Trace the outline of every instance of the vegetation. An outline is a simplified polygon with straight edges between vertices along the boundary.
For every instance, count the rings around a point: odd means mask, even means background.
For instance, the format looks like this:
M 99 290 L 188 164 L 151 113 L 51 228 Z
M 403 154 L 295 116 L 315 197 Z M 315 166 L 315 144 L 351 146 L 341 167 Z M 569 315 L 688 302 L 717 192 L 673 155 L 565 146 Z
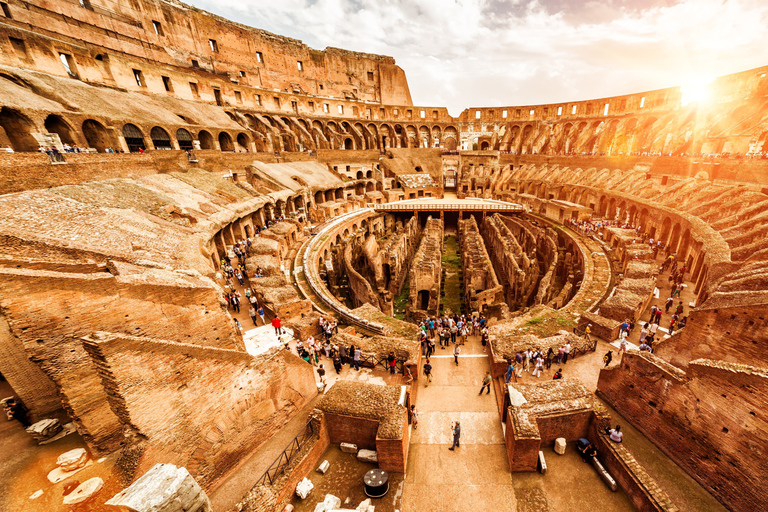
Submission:
M 441 297 L 441 303 L 443 307 L 443 313 L 447 314 L 460 313 L 463 300 L 463 296 L 460 276 L 461 264 L 461 257 L 458 251 L 456 235 L 450 235 L 445 238 L 442 259 L 442 266 L 445 273 L 445 280 L 443 288 L 444 296 Z
M 410 287 L 407 279 L 399 295 L 395 297 L 393 308 L 394 308 L 394 317 L 399 320 L 404 320 L 405 312 L 407 306 L 410 293 Z

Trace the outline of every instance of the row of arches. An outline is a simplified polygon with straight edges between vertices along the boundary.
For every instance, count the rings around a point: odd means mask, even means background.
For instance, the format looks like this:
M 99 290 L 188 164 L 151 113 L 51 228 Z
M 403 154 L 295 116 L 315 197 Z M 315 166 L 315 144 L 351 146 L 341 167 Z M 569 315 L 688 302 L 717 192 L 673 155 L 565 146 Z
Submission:
M 0 110 L 0 146 L 10 146 L 14 151 L 23 152 L 37 151 L 41 145 L 49 145 L 45 140 L 45 134 L 56 134 L 61 144 L 93 148 L 100 152 L 105 152 L 108 148 L 130 152 L 139 152 L 151 149 L 160 150 L 189 150 L 198 149 L 194 141 L 198 142 L 199 149 L 238 152 L 252 151 L 250 134 L 243 132 L 232 134 L 227 131 L 217 131 L 202 129 L 195 131 L 182 127 L 172 131 L 158 125 L 143 129 L 135 123 L 125 123 L 118 129 L 94 119 L 86 119 L 79 125 L 74 121 L 57 114 L 50 114 L 43 120 L 41 128 L 28 116 L 18 110 L 2 106 Z

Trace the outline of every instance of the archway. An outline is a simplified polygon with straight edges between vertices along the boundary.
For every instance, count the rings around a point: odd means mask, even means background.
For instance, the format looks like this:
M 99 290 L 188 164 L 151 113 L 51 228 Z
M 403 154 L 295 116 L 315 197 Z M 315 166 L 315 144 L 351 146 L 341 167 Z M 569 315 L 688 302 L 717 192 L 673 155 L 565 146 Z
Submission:
M 170 136 L 163 128 L 156 126 L 151 129 L 150 134 L 151 139 L 155 149 L 160 150 L 171 150 L 172 148 Z
M 205 130 L 201 130 L 198 134 L 198 138 L 200 143 L 200 148 L 203 150 L 210 150 L 215 149 L 214 140 L 211 133 Z
M 457 143 L 455 138 L 449 136 L 445 138 L 444 145 L 446 150 L 449 151 L 455 151 L 457 146 Z
M 176 135 L 177 141 L 181 150 L 193 150 L 193 140 L 190 132 L 183 128 L 177 129 Z
M 235 149 L 232 138 L 227 132 L 219 132 L 218 138 L 220 147 L 222 152 L 234 152 Z
M 344 141 L 344 149 L 346 150 L 350 150 L 354 149 L 354 143 L 352 138 L 346 138 Z
M 250 146 L 249 140 L 248 136 L 244 133 L 239 133 L 237 136 L 237 142 L 238 146 L 244 150 L 245 152 L 249 152 L 250 150 L 249 146 Z
M 429 306 L 429 290 L 419 290 L 417 300 L 419 310 L 427 310 Z
M 36 129 L 33 122 L 26 116 L 15 110 L 3 107 L 0 111 L 0 125 L 4 130 L 7 137 L 14 151 L 37 151 L 39 148 L 39 143 L 30 133 Z
M 480 146 L 480 150 L 488 150 L 490 149 L 490 145 L 488 141 L 483 141 Z
M 105 152 L 107 148 L 111 146 L 108 133 L 105 127 L 100 123 L 91 119 L 87 119 L 82 126 L 83 133 L 86 139 L 89 148 L 94 148 L 99 152 Z
M 45 119 L 44 125 L 47 133 L 56 133 L 59 137 L 62 143 L 72 145 L 76 145 L 70 127 L 62 117 L 52 114 Z
M 138 127 L 130 123 L 124 125 L 122 132 L 130 152 L 137 152 L 145 150 L 146 148 L 143 134 Z

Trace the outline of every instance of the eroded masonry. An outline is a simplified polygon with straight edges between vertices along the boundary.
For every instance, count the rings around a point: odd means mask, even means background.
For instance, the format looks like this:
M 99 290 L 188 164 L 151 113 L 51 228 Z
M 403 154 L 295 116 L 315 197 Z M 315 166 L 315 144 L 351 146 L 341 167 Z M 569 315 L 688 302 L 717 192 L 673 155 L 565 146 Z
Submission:
M 313 50 L 300 41 L 238 24 L 176 1 L 137 0 L 126 3 L 10 0 L 0 3 L 0 368 L 8 422 L 2 447 L 10 454 L 0 489 L 0 509 L 69 511 L 67 499 L 102 510 L 113 505 L 144 512 L 148 495 L 195 510 L 278 511 L 310 506 L 295 497 L 296 487 L 326 459 L 345 465 L 336 445 L 354 446 L 361 463 L 387 471 L 403 492 L 372 504 L 381 510 L 515 509 L 533 494 L 515 486 L 543 466 L 552 448 L 589 438 L 621 498 L 606 509 L 696 510 L 696 503 L 646 457 L 651 445 L 714 503 L 736 512 L 758 510 L 768 503 L 766 417 L 768 321 L 768 121 L 766 67 L 720 77 L 710 86 L 714 102 L 681 106 L 679 88 L 547 105 L 468 108 L 454 119 L 444 107 L 413 106 L 405 74 L 391 57 L 337 49 Z M 467 443 L 485 446 L 476 453 L 502 474 L 492 490 L 478 492 L 465 504 L 437 505 L 444 492 L 432 489 L 421 465 L 437 464 L 434 446 L 449 447 L 453 439 L 429 425 L 462 419 Z M 607 404 L 634 430 L 623 445 L 612 441 L 605 427 L 616 425 Z M 537 495 L 539 511 L 578 506 L 544 490 Z M 490 371 L 492 396 L 482 407 L 473 405 L 485 370 Z M 362 481 L 327 489 L 362 502 Z M 84 449 L 59 463 L 60 480 L 49 476 L 63 447 Z M 543 378 L 532 377 L 538 358 L 514 362 L 528 350 L 541 353 Z M 470 321 L 466 334 L 452 327 L 457 320 Z M 469 472 L 453 489 L 475 484 Z M 434 381 L 423 372 L 430 354 Z M 566 368 L 566 379 L 552 379 L 557 368 Z M 451 341 L 458 334 L 466 360 Z

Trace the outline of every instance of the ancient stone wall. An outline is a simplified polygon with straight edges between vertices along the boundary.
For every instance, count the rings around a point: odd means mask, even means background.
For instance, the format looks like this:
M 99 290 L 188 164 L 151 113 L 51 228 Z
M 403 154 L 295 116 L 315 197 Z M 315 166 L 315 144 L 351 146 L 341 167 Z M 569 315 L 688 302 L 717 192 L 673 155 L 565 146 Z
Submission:
M 387 242 L 381 252 L 385 288 L 389 291 L 391 297 L 397 296 L 401 291 L 409 270 L 409 264 L 416 249 L 421 236 L 421 227 L 417 217 L 413 216 L 403 224 L 398 223 L 395 228 L 395 232 Z
M 462 256 L 464 294 L 467 311 L 483 313 L 486 308 L 504 301 L 503 287 L 500 285 L 474 217 L 470 215 L 469 219 L 459 221 L 458 227 L 459 235 L 459 244 Z
M 768 430 L 768 422 L 762 405 L 768 388 L 768 374 L 763 370 L 748 365 L 700 359 L 689 362 L 686 373 L 649 353 L 628 351 L 619 366 L 601 370 L 597 390 L 598 394 L 730 509 L 738 511 L 753 510 L 768 501 L 768 485 L 762 477 L 763 460 L 768 449 L 764 436 L 758 433 Z
M 409 274 L 410 295 L 408 305 L 406 309 L 406 317 L 412 320 L 418 320 L 427 316 L 436 316 L 438 311 L 441 283 L 442 253 L 443 241 L 443 228 L 441 220 L 429 218 L 426 222 L 418 248 L 413 258 Z
M 499 214 L 495 214 L 486 218 L 482 225 L 482 234 L 497 276 L 504 287 L 505 301 L 513 310 L 528 304 L 535 290 L 539 275 L 539 271 L 535 253 L 525 251 L 512 233 Z
M 245 457 L 268 439 L 315 396 L 316 390 L 312 368 L 293 354 L 283 350 L 275 350 L 257 358 L 237 351 L 106 333 L 97 333 L 82 342 L 97 371 L 111 407 L 119 419 L 122 428 L 143 439 L 151 448 L 145 450 L 140 465 L 147 468 L 159 461 L 185 466 L 205 489 L 210 489 Z

